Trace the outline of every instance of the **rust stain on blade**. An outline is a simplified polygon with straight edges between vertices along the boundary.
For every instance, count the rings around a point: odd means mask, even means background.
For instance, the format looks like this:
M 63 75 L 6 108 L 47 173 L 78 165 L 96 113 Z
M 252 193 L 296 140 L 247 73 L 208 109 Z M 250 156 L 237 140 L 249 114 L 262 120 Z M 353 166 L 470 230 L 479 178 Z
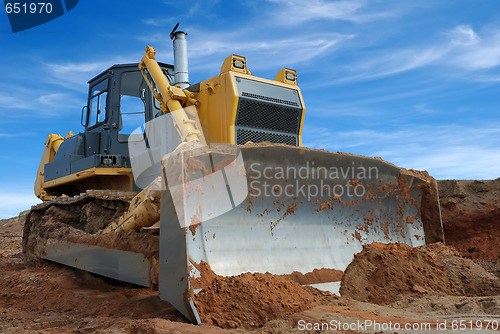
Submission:
M 194 237 L 196 233 L 196 229 L 201 225 L 201 223 L 198 217 L 196 216 L 192 218 L 192 222 L 189 227 L 189 229 L 191 232 L 193 237 Z
M 298 205 L 299 204 L 295 202 L 287 207 L 285 212 L 284 212 L 283 216 L 276 221 L 272 222 L 274 221 L 270 221 L 271 231 L 278 225 L 278 223 L 282 221 L 286 216 L 295 214 L 295 211 Z M 278 212 L 282 211 L 281 210 L 280 206 L 278 209 L 279 209 Z M 278 204 L 280 204 L 278 199 Z

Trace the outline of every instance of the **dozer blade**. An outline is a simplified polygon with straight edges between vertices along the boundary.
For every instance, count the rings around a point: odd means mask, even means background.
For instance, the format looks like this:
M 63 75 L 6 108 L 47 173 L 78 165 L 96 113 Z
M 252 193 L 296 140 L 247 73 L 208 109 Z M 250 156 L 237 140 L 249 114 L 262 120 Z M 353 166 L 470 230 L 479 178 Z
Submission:
M 163 192 L 161 208 L 159 286 L 160 297 L 168 301 L 192 321 L 197 323 L 201 321 L 196 309 L 195 294 L 200 288 L 200 277 L 208 266 L 216 274 L 222 276 L 238 275 L 247 272 L 257 273 L 290 274 L 294 272 L 305 274 L 317 269 L 335 269 L 344 271 L 356 253 L 361 252 L 363 244 L 375 242 L 392 243 L 396 242 L 416 246 L 444 240 L 436 184 L 426 173 L 404 170 L 380 159 L 273 144 L 252 144 L 239 147 L 241 156 L 235 148 L 184 151 L 164 161 L 164 170 L 169 188 Z M 335 283 L 319 281 L 316 287 L 328 289 Z

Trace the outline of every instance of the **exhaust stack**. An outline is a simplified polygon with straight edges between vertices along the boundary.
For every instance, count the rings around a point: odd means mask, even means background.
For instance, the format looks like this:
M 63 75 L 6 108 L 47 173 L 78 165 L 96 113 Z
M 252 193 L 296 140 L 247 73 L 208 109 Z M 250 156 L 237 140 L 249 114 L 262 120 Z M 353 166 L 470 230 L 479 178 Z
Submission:
M 175 85 L 179 85 L 182 90 L 190 86 L 189 79 L 188 70 L 187 47 L 187 41 L 185 37 L 187 33 L 180 31 L 175 31 L 179 25 L 178 22 L 170 34 L 170 38 L 173 40 L 174 58 Z

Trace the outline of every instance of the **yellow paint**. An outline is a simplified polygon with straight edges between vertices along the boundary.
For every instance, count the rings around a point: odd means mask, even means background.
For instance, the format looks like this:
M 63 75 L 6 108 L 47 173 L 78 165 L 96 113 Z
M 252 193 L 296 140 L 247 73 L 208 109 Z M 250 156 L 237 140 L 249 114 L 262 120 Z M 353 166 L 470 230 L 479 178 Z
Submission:
M 297 71 L 286 68 L 284 68 L 278 72 L 274 80 L 280 82 L 288 84 L 297 86 L 297 77 L 296 72 Z M 292 81 L 291 77 L 292 78 L 294 79 Z
M 295 71 L 288 69 L 284 69 L 278 73 L 277 78 L 286 82 L 283 82 L 255 77 L 250 74 L 245 74 L 240 71 L 229 70 L 225 71 L 229 66 L 226 62 L 232 57 L 228 57 L 223 65 L 221 74 L 200 83 L 200 91 L 194 95 L 199 102 L 198 109 L 198 114 L 207 143 L 224 143 L 235 144 L 235 127 L 236 117 L 239 99 L 236 82 L 237 77 L 265 83 L 290 89 L 297 91 L 302 106 L 304 106 L 303 100 L 300 89 L 296 84 L 296 80 L 293 84 L 286 80 L 286 73 L 295 73 Z M 302 134 L 305 111 L 305 106 L 303 109 L 298 138 L 299 146 L 302 146 Z
M 160 220 L 160 207 L 162 178 L 158 176 L 152 183 L 133 198 L 127 211 L 122 215 L 117 223 L 112 224 L 105 229 L 102 233 L 107 233 L 115 231 L 125 231 L 138 230 L 143 227 L 148 227 L 153 225 Z
M 43 183 L 43 188 L 44 196 L 40 198 L 44 201 L 57 197 L 68 195 L 65 191 L 65 187 L 71 187 L 79 191 L 75 194 L 86 192 L 84 191 L 91 189 L 96 189 L 120 191 L 130 192 L 134 190 L 134 182 L 131 168 L 101 167 L 94 167 L 72 174 L 68 175 L 52 180 Z
M 170 85 L 159 65 L 155 59 L 155 51 L 153 47 L 147 46 L 146 51 L 139 65 L 139 67 L 155 98 L 160 102 L 161 110 L 165 113 L 170 112 L 176 128 L 181 136 L 183 142 L 200 141 L 201 133 L 196 127 L 196 121 L 190 120 L 183 108 L 181 103 L 186 102 L 187 98 L 183 90 L 178 87 Z M 156 92 L 153 88 L 144 70 L 147 70 L 155 84 Z
M 58 149 L 60 145 L 64 140 L 59 134 L 52 134 L 52 133 L 47 136 L 47 140 L 45 143 L 45 147 L 39 167 L 37 173 L 34 188 L 35 195 L 42 200 L 47 200 L 47 194 L 45 190 L 46 185 L 44 183 L 44 170 L 45 164 L 52 162 Z M 72 135 L 72 132 L 69 133 Z
M 52 180 L 48 181 L 44 183 L 45 188 L 50 188 L 67 184 L 82 180 L 93 177 L 100 176 L 119 176 L 123 175 L 132 177 L 132 168 L 104 167 L 94 167 L 72 174 L 68 175 Z M 132 192 L 132 186 L 130 190 Z
M 246 58 L 244 57 L 232 54 L 232 55 L 228 57 L 225 59 L 221 68 L 221 74 L 230 71 L 251 75 L 251 72 L 247 69 L 246 62 Z

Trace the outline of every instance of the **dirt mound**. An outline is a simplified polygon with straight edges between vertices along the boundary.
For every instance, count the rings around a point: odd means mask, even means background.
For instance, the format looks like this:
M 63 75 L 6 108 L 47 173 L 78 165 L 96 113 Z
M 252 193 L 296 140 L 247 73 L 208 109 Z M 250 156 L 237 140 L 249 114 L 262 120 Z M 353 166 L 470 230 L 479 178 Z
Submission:
M 236 276 L 230 277 L 218 277 L 206 288 L 200 291 L 195 297 L 195 303 L 203 323 L 214 325 L 224 328 L 235 328 L 239 327 L 256 328 L 263 326 L 268 321 L 281 318 L 313 307 L 315 303 L 315 295 L 307 288 L 302 286 L 290 278 L 268 274 L 254 274 L 247 273 Z
M 416 298 L 413 296 L 408 296 L 403 299 L 392 304 L 390 306 L 394 308 L 403 309 L 408 312 L 417 313 L 430 313 L 434 315 L 454 315 L 458 314 L 483 315 L 500 315 L 500 296 L 473 297 L 451 296 L 437 296 L 427 296 Z
M 487 296 L 500 294 L 500 279 L 488 272 L 481 266 L 470 260 L 462 257 L 457 251 L 440 243 L 432 244 L 413 248 L 405 244 L 386 244 L 375 243 L 364 246 L 363 251 L 359 253 L 345 271 L 342 281 L 340 291 L 342 295 L 361 301 L 384 305 L 389 304 L 401 299 L 406 295 L 432 295 L 441 294 L 457 296 Z
M 464 255 L 483 260 L 500 260 L 500 178 L 495 180 L 442 180 L 438 181 L 439 194 L 442 211 L 442 218 L 446 243 L 453 246 Z
M 1 219 L 0 222 L 0 232 L 6 232 L 11 233 L 17 235 L 22 235 L 23 231 L 23 225 L 25 221 L 26 217 L 26 215 L 22 215 L 22 216 L 15 217 L 7 219 Z
M 475 259 L 474 262 L 478 263 L 479 264 L 489 272 L 491 273 L 499 278 L 500 278 L 500 261 L 496 261 L 480 260 Z
M 322 283 L 340 281 L 343 275 L 343 272 L 339 270 L 322 268 L 323 269 L 315 269 L 311 272 L 303 274 L 299 272 L 295 271 L 288 275 L 281 275 L 287 277 L 302 285 Z

